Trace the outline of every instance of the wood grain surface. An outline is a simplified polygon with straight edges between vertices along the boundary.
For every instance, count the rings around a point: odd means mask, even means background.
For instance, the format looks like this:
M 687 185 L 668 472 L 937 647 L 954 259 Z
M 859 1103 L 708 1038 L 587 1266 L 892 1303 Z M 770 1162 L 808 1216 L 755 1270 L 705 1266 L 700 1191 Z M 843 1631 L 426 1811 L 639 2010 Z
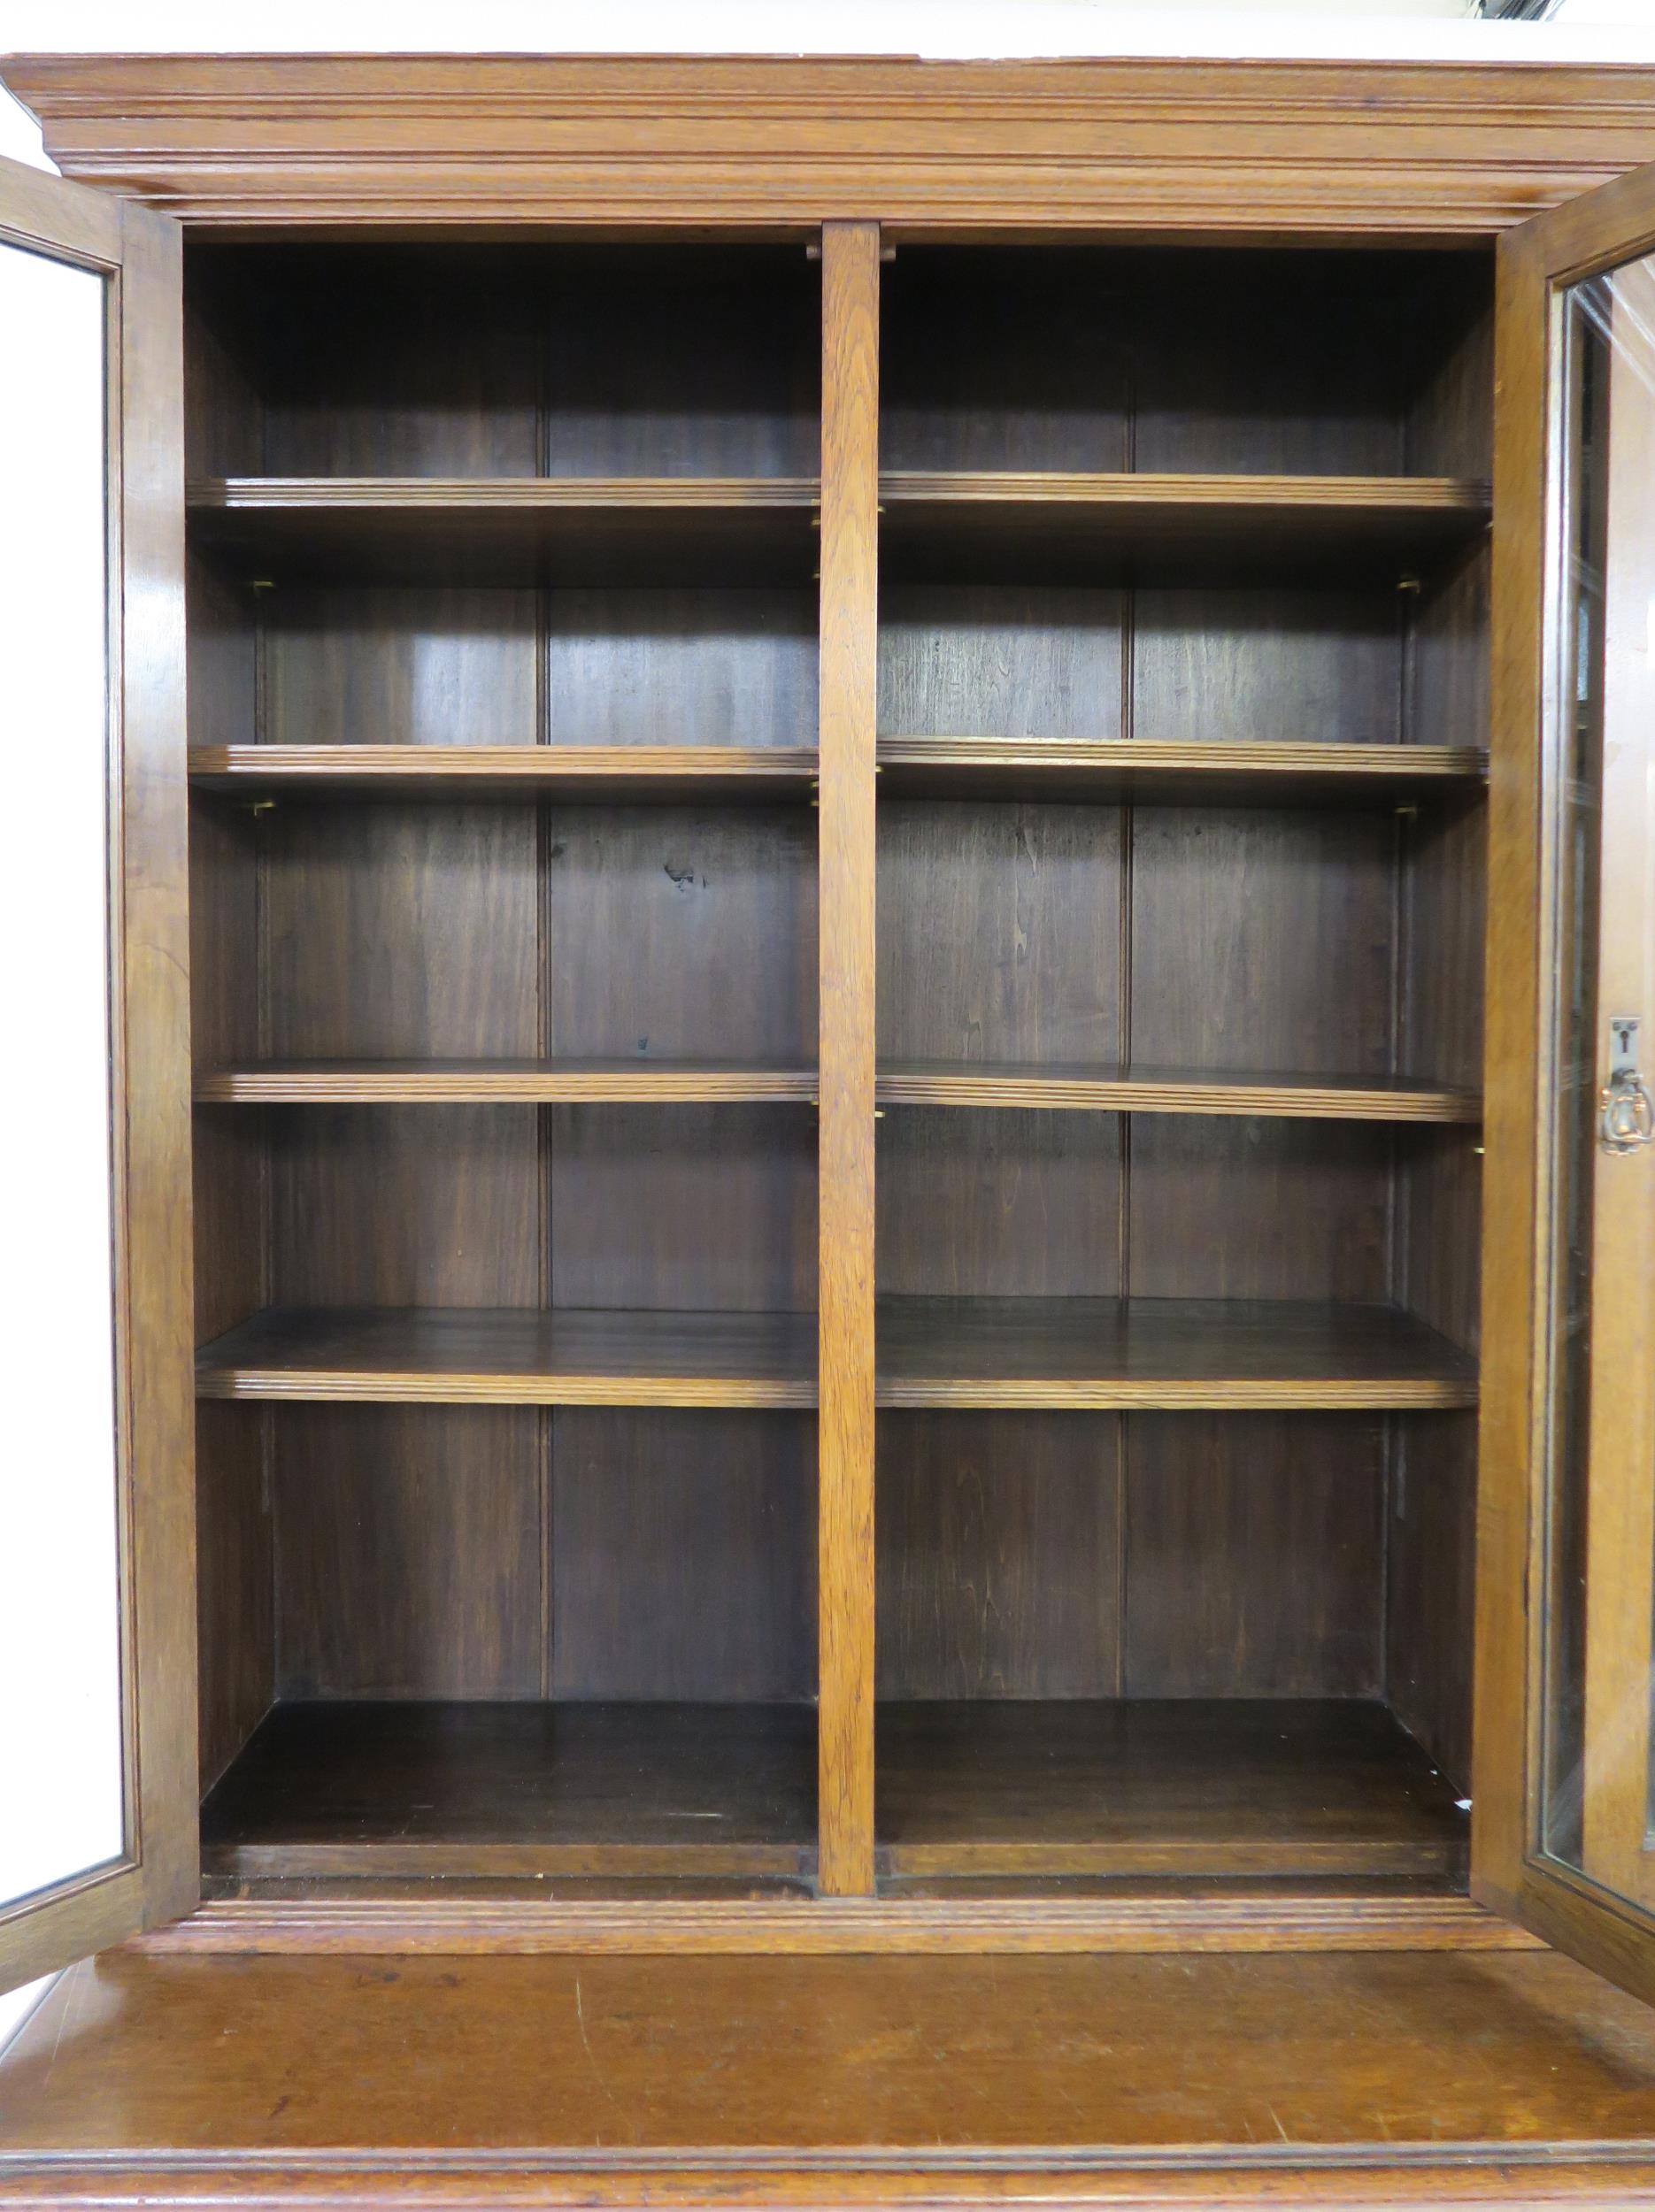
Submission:
M 815 1402 L 813 1323 L 810 1315 L 435 1308 L 367 1310 L 336 1308 L 266 1311 L 205 1347 L 197 1357 L 197 1390 L 203 1397 L 559 1405 L 812 1405 Z

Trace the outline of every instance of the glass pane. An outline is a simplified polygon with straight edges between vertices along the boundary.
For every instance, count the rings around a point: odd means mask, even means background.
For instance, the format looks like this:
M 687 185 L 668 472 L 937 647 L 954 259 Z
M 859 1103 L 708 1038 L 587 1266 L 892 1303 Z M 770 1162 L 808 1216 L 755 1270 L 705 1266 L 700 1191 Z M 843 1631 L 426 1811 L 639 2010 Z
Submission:
M 1655 1639 L 1655 1159 L 1648 1087 L 1655 1007 L 1655 256 L 1568 288 L 1558 327 L 1559 542 L 1553 703 L 1547 738 L 1556 931 L 1551 1209 L 1550 1503 L 1546 1555 L 1546 1685 L 1540 1844 L 1547 1854 L 1636 1902 L 1655 1907 L 1651 1694 Z
M 0 732 L 4 732 L 8 786 L 0 819 L 0 1028 L 8 1071 L 0 1204 L 6 1264 L 0 1271 L 0 1342 L 7 1348 L 0 1437 L 0 1907 L 124 1855 L 125 1834 L 112 1300 L 107 777 L 109 749 L 105 278 L 32 252 L 0 244 Z

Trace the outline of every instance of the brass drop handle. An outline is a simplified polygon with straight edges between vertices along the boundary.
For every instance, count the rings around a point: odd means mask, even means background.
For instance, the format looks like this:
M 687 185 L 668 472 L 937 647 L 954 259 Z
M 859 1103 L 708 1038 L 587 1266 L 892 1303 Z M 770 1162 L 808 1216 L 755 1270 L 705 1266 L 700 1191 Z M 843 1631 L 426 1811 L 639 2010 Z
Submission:
M 1636 1041 L 1640 1025 L 1637 1017 L 1610 1017 L 1612 1054 L 1609 1080 L 1600 1093 L 1600 1141 L 1605 1152 L 1616 1155 L 1629 1154 L 1648 1146 L 1655 1136 L 1655 1101 L 1636 1064 Z

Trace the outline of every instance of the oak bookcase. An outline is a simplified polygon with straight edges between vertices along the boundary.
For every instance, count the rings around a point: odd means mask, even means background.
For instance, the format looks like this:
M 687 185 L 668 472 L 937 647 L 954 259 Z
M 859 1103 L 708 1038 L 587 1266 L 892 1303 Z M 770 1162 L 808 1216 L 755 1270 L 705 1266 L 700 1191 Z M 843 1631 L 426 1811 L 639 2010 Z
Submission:
M 1655 2028 L 1597 1973 L 1655 1997 L 1648 1713 L 1605 1715 L 1605 1683 L 1646 1680 L 1655 1576 L 1655 1171 L 1611 1002 L 1655 1025 L 1655 788 L 1629 701 L 1655 598 L 1655 345 L 1590 288 L 1654 249 L 1655 73 L 1258 66 L 125 56 L 6 60 L 65 178 L 0 169 L 0 244 L 104 272 L 110 290 L 110 577 L 119 585 L 110 879 L 120 908 L 114 1101 L 125 1856 L 0 1908 L 0 1986 L 89 1955 L 0 2070 L 0 2199 L 96 2204 L 222 2196 L 444 2202 L 703 2202 L 1259 2200 L 1498 2200 L 1521 2146 L 1559 2194 L 1655 2190 Z M 537 2004 L 556 2062 L 528 2106 Z M 1599 1144 L 1600 1093 L 1634 1141 Z

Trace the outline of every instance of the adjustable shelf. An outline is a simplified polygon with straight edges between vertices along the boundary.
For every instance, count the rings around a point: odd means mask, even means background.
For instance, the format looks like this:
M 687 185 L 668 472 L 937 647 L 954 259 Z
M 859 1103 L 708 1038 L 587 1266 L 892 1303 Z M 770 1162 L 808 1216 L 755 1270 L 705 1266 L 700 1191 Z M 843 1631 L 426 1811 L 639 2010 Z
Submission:
M 818 756 L 814 747 L 706 746 L 429 746 L 395 744 L 323 745 L 248 744 L 193 749 L 189 755 L 190 780 L 195 788 L 221 794 L 273 795 L 291 791 L 311 797 L 439 801 L 526 799 L 629 803 L 689 799 L 763 802 L 806 796 L 818 775 Z
M 1119 1069 L 905 1061 L 882 1065 L 878 1077 L 878 1098 L 886 1104 L 1143 1112 L 1160 1114 L 1474 1125 L 1481 1118 L 1481 1101 L 1476 1093 L 1397 1078 L 1329 1077 L 1127 1066 Z
M 877 1402 L 885 1408 L 1444 1409 L 1476 1403 L 1476 1363 L 1441 1334 L 1398 1309 L 1304 1302 L 1187 1300 L 889 1298 L 880 1302 Z M 381 1310 L 267 1310 L 206 1346 L 197 1356 L 197 1392 L 202 1398 L 449 1403 L 809 1407 L 815 1403 L 816 1321 L 811 1315 L 424 1308 Z
M 819 1086 L 815 1071 L 794 1066 L 631 1060 L 324 1061 L 268 1062 L 202 1070 L 195 1078 L 194 1094 L 197 1103 L 385 1104 L 550 1103 L 660 1104 L 814 1102 Z
M 809 1408 L 816 1402 L 816 1322 L 813 1314 L 414 1308 L 264 1310 L 203 1348 L 197 1356 L 197 1394 L 206 1399 L 450 1404 Z
M 878 1717 L 876 1801 L 881 1864 L 891 1876 L 912 1878 L 1051 1877 L 1399 1877 L 1441 1879 L 1464 1874 L 1468 1817 L 1418 1744 L 1382 1706 L 1359 1700 L 1132 1699 L 899 1702 L 881 1705 Z
M 1444 1337 L 1411 1315 L 1391 1307 L 1289 1301 L 1073 1298 L 889 1297 L 880 1302 L 877 1398 L 887 1408 L 1095 1409 L 1427 1409 L 1472 1406 L 1477 1398 L 1476 1363 Z
M 808 1705 L 332 1701 L 277 1705 L 203 1805 L 203 1861 L 209 1874 L 236 1878 L 482 1875 L 507 1878 L 803 1877 L 815 1861 L 815 1716 Z
M 1475 795 L 1486 785 L 1489 756 L 1481 748 L 1443 745 L 1277 741 L 1212 742 L 1137 739 L 1018 739 L 922 734 L 881 738 L 878 747 L 881 796 L 1018 797 L 1119 803 L 1244 805 L 1374 805 L 1408 798 Z
M 754 582 L 809 579 L 816 562 L 819 483 L 812 478 L 682 476 L 450 478 L 339 476 L 239 476 L 197 480 L 187 488 L 192 541 L 252 567 L 250 580 L 440 581 L 445 583 Z
M 1242 560 L 1248 574 L 1363 572 L 1381 565 L 1428 559 L 1465 543 L 1486 528 L 1490 514 L 1490 486 L 1481 478 L 980 471 L 905 471 L 881 475 L 881 562 L 892 573 L 940 579 L 980 573 L 989 558 L 999 573 L 1100 576 L 1100 565 L 1113 562 L 1168 574 L 1212 572 L 1233 579 Z

